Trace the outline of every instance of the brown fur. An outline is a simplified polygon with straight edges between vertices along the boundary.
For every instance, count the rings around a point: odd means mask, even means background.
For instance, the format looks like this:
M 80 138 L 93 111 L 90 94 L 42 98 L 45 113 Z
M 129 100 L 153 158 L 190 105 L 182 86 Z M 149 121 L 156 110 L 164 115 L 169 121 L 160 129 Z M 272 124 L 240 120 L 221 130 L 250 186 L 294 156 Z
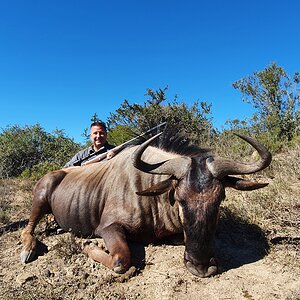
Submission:
M 218 271 L 215 258 L 213 256 L 214 236 L 217 222 L 220 203 L 225 196 L 224 189 L 227 186 L 238 188 L 243 187 L 241 180 L 234 180 L 228 176 L 225 181 L 213 178 L 206 165 L 207 153 L 200 152 L 197 157 L 193 151 L 190 168 L 182 178 L 176 178 L 169 175 L 156 175 L 144 173 L 134 168 L 131 159 L 132 154 L 137 146 L 125 150 L 109 161 L 55 171 L 44 176 L 36 185 L 34 192 L 31 215 L 27 226 L 22 233 L 23 250 L 21 254 L 21 261 L 27 263 L 34 258 L 37 243 L 34 234 L 34 230 L 41 217 L 47 213 L 52 213 L 60 226 L 67 231 L 71 230 L 75 235 L 85 237 L 102 237 L 108 252 L 94 245 L 85 245 L 84 252 L 91 258 L 120 273 L 125 271 L 131 266 L 131 256 L 127 241 L 154 242 L 167 237 L 184 233 L 186 246 L 185 257 L 185 263 L 190 272 L 198 276 L 206 277 L 214 274 Z M 180 156 L 149 146 L 143 155 L 143 159 L 149 163 L 157 163 Z M 245 186 L 247 190 L 251 185 L 254 189 L 256 184 L 248 182 Z

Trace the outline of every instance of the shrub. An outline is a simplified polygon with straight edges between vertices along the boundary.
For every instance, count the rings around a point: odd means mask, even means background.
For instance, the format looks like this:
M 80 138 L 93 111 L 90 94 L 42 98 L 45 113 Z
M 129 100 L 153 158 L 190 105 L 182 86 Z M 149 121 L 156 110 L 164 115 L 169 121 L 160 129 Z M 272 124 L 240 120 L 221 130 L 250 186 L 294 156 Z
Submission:
M 27 176 L 39 172 L 43 173 L 42 169 L 45 170 L 49 166 L 49 170 L 63 166 L 65 162 L 69 160 L 81 147 L 71 139 L 65 136 L 63 131 L 57 130 L 52 134 L 46 132 L 39 124 L 31 126 L 26 126 L 22 127 L 17 125 L 7 127 L 0 135 L 0 178 L 15 177 L 19 176 L 24 171 L 23 176 Z M 33 169 L 37 164 L 38 166 L 33 170 Z

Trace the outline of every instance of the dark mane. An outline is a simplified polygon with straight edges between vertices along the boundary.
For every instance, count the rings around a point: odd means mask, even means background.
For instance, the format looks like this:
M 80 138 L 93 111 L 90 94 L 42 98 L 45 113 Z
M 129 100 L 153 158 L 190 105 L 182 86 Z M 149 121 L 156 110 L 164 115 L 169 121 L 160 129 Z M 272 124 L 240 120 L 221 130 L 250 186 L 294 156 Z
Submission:
M 177 131 L 173 129 L 168 129 L 164 131 L 164 133 L 158 138 L 157 143 L 153 145 L 163 150 L 170 152 L 177 153 L 177 154 L 191 157 L 195 156 L 204 155 L 209 155 L 209 149 L 200 148 L 200 147 L 196 145 L 188 138 Z
M 154 142 L 150 145 L 156 147 L 165 151 L 175 153 L 180 155 L 192 157 L 197 156 L 203 155 L 207 157 L 210 156 L 210 149 L 202 148 L 194 143 L 187 137 L 183 134 L 178 132 L 178 130 L 168 128 L 164 130 L 163 134 L 158 137 Z M 130 147 L 141 144 L 151 137 L 158 133 L 154 133 L 151 135 L 149 135 L 138 138 L 125 146 L 125 148 Z

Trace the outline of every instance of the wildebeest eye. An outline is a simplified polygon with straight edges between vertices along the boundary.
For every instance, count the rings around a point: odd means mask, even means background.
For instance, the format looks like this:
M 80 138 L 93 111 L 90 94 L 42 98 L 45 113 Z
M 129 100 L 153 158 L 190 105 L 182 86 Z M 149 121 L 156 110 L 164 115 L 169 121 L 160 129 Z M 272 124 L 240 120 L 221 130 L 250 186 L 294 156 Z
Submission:
M 175 190 L 173 189 L 172 188 L 169 192 L 169 201 L 172 207 L 173 206 L 174 206 L 176 200 L 175 197 Z
M 187 207 L 187 201 L 184 199 L 178 199 L 177 201 L 179 202 L 182 207 Z

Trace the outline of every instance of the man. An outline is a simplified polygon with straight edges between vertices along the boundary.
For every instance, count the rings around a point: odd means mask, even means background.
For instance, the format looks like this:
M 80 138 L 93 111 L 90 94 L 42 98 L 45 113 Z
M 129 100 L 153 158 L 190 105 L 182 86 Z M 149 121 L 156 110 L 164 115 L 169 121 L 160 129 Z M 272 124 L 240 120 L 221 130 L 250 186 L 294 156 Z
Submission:
M 102 153 L 106 153 L 109 150 L 114 148 L 115 147 L 107 143 L 107 131 L 106 126 L 104 122 L 99 121 L 91 124 L 90 129 L 90 138 L 92 142 L 91 146 L 78 152 L 68 163 L 66 163 L 64 167 L 79 166 L 81 166 L 83 163 L 88 161 L 94 158 L 98 155 Z

